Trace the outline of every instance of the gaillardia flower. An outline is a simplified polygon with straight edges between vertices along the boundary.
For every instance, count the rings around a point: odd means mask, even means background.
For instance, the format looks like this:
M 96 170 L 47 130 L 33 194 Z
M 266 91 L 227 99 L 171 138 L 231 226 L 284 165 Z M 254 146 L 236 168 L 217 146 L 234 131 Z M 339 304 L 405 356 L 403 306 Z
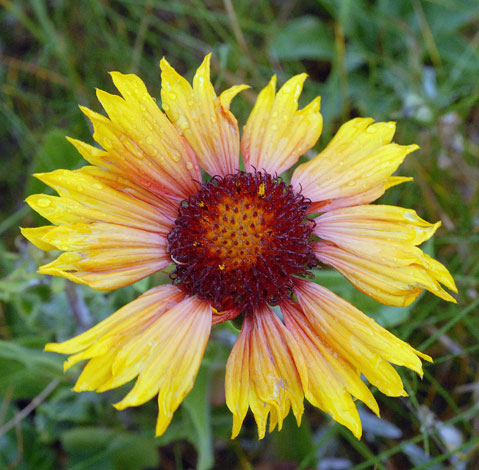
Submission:
M 281 426 L 291 407 L 299 425 L 305 398 L 361 437 L 361 424 L 354 400 L 359 399 L 378 415 L 378 404 L 360 374 L 387 396 L 406 396 L 401 379 L 391 364 L 406 366 L 422 375 L 421 359 L 432 360 L 391 334 L 348 302 L 310 280 L 312 267 L 323 264 L 335 268 L 360 290 L 386 305 L 407 306 L 425 289 L 448 301 L 455 301 L 439 284 L 456 291 L 453 279 L 444 266 L 417 248 L 440 226 L 423 221 L 412 209 L 372 204 L 387 188 L 411 179 L 392 175 L 407 155 L 418 147 L 391 143 L 396 125 L 359 117 L 344 124 L 323 152 L 295 169 L 289 184 L 278 175 L 291 168 L 318 141 L 322 128 L 319 97 L 298 111 L 298 101 L 306 74 L 295 75 L 276 92 L 276 77 L 261 91 L 241 135 L 229 103 L 246 85 L 233 86 L 217 96 L 210 80 L 210 55 L 195 73 L 192 86 L 162 59 L 161 111 L 137 75 L 110 74 L 121 96 L 98 90 L 97 95 L 109 118 L 82 107 L 94 127 L 94 138 L 101 148 L 69 139 L 91 166 L 35 175 L 58 192 L 59 196 L 39 194 L 28 197 L 28 204 L 54 225 L 23 229 L 24 236 L 43 250 L 64 250 L 57 259 L 39 268 L 40 273 L 55 275 L 105 291 L 129 285 L 173 264 L 171 283 L 151 289 L 91 329 L 68 341 L 48 344 L 46 350 L 70 355 L 64 367 L 88 360 L 73 390 L 103 392 L 136 379 L 134 386 L 115 408 L 138 406 L 158 395 L 157 436 L 165 431 L 179 405 L 192 388 L 213 325 L 242 315 L 242 328 L 226 365 L 225 400 L 233 415 L 233 438 L 238 434 L 249 407 L 254 415 L 262 439 L 269 415 L 270 431 Z M 240 171 L 240 153 L 245 167 Z

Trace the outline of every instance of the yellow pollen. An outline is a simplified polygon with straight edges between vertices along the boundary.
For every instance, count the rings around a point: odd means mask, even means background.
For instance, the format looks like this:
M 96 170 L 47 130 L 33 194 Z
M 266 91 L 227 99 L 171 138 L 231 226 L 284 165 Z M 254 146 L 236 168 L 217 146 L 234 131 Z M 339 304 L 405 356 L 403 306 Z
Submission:
M 220 270 L 224 270 L 225 269 L 225 265 L 223 264 L 222 264 L 218 265 L 218 266 Z
M 260 197 L 264 197 L 265 193 L 265 184 L 263 183 L 262 182 L 259 186 L 258 190 L 258 194 Z
M 201 200 L 198 204 L 198 206 L 203 208 L 205 205 Z

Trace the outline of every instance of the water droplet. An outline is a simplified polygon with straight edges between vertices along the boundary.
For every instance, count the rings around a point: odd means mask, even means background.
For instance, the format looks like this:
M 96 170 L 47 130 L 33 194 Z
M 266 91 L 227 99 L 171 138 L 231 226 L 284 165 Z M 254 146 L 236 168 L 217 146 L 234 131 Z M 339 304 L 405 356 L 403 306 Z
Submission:
M 180 115 L 178 120 L 177 120 L 176 124 L 182 132 L 183 132 L 189 128 L 189 125 L 187 119 L 182 115 Z
M 147 138 L 146 136 L 146 141 L 148 144 L 152 144 L 152 139 L 149 135 Z
M 374 126 L 370 126 L 368 127 L 366 132 L 370 134 L 373 134 L 377 132 L 377 128 Z
M 187 163 L 186 161 L 186 166 L 187 170 L 191 170 L 193 168 L 193 164 L 189 161 Z
M 169 93 L 169 98 L 174 101 L 175 101 L 177 97 L 176 93 L 172 92 Z
M 51 205 L 51 201 L 49 199 L 45 198 L 41 198 L 37 201 L 37 206 L 45 208 Z
M 147 109 L 145 105 L 143 103 L 142 105 L 141 103 L 140 108 L 143 112 L 146 112 L 146 108 Z
M 164 103 L 163 104 L 163 108 L 165 112 L 169 111 L 170 108 L 168 104 Z
M 172 158 L 175 162 L 179 162 L 181 159 L 181 154 L 177 151 L 172 151 Z

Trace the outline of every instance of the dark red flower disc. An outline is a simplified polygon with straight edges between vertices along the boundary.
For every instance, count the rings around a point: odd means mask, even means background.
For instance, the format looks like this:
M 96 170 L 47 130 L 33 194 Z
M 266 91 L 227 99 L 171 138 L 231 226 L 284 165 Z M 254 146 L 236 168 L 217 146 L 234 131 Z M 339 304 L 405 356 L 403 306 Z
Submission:
M 311 202 L 279 178 L 262 172 L 248 173 L 239 171 L 235 174 L 211 178 L 197 193 L 181 203 L 175 224 L 168 236 L 168 248 L 170 256 L 176 266 L 171 276 L 175 284 L 182 287 L 189 293 L 209 302 L 220 312 L 234 309 L 244 313 L 264 303 L 275 305 L 283 299 L 292 296 L 293 276 L 304 276 L 309 274 L 308 270 L 317 263 L 311 247 L 311 236 L 315 222 L 305 217 Z

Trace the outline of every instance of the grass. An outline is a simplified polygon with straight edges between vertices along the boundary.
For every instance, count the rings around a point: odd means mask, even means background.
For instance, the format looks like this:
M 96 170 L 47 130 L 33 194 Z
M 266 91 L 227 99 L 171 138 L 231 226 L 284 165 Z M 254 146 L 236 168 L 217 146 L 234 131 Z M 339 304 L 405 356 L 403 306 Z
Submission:
M 479 375 L 479 322 L 477 314 L 479 299 L 479 14 L 474 2 L 442 0 L 364 0 L 234 1 L 88 0 L 82 1 L 0 0 L 0 139 L 2 151 L 0 175 L 0 468 L 37 469 L 249 468 L 334 469 L 471 469 L 479 467 Z M 163 438 L 153 439 L 155 404 L 118 412 L 110 406 L 125 390 L 98 395 L 91 393 L 75 394 L 69 390 L 80 369 L 63 374 L 59 356 L 40 352 L 47 341 L 69 337 L 87 322 L 96 322 L 162 279 L 161 275 L 107 295 L 34 273 L 47 256 L 27 243 L 19 234 L 18 226 L 38 226 L 42 221 L 23 204 L 25 196 L 45 189 L 30 176 L 32 172 L 83 166 L 82 158 L 63 140 L 65 134 L 91 143 L 90 129 L 76 104 L 99 110 L 94 87 L 113 92 L 108 70 L 139 73 L 154 96 L 160 96 L 159 61 L 163 55 L 189 79 L 205 54 L 213 50 L 213 78 L 217 90 L 242 82 L 253 86 L 232 104 L 235 113 L 243 124 L 258 92 L 275 72 L 281 84 L 294 73 L 306 71 L 309 75 L 302 98 L 304 104 L 320 93 L 325 126 L 317 149 L 325 145 L 343 121 L 358 115 L 398 121 L 396 142 L 420 144 L 421 148 L 402 165 L 400 174 L 414 176 L 415 181 L 390 190 L 381 200 L 415 209 L 425 219 L 444 223 L 427 249 L 450 269 L 459 287 L 458 305 L 450 305 L 426 293 L 408 309 L 387 309 L 355 296 L 355 304 L 387 325 L 397 335 L 435 358 L 422 379 L 401 370 L 410 398 L 394 400 L 375 392 L 384 418 L 378 423 L 364 411 L 365 436 L 360 442 L 318 410 L 307 407 L 301 429 L 289 417 L 283 430 L 257 442 L 254 423 L 249 416 L 239 438 L 230 442 L 231 416 L 224 404 L 222 376 L 231 341 L 231 329 L 216 329 L 196 386 Z M 321 279 L 326 286 L 349 295 L 350 286 L 334 274 Z

